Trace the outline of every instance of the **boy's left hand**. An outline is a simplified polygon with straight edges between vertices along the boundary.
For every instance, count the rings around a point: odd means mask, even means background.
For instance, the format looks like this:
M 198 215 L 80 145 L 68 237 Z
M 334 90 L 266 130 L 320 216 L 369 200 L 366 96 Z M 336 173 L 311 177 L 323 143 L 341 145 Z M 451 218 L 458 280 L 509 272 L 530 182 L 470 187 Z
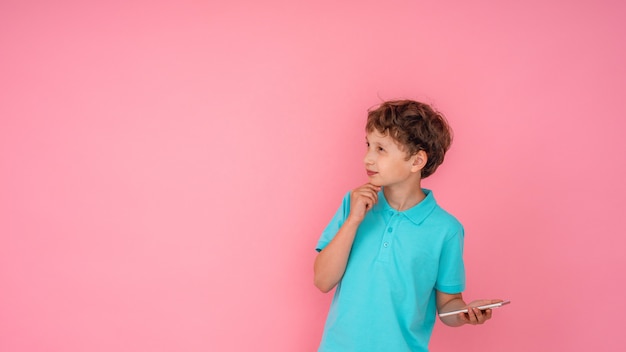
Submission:
M 473 325 L 482 324 L 487 320 L 491 319 L 492 315 L 492 309 L 481 310 L 475 307 L 501 302 L 503 300 L 497 299 L 493 300 L 479 300 L 473 301 L 467 305 L 468 313 L 460 313 L 459 317 L 465 324 L 469 324 Z

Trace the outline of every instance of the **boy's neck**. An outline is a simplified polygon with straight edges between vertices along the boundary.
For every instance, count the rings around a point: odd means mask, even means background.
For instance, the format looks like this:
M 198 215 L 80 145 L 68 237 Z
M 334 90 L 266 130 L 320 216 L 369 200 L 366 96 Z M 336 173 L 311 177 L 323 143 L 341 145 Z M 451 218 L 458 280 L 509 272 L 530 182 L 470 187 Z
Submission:
M 383 191 L 385 198 L 390 206 L 397 211 L 403 211 L 411 208 L 421 202 L 426 196 L 421 187 L 420 181 L 411 185 L 392 185 L 383 187 Z

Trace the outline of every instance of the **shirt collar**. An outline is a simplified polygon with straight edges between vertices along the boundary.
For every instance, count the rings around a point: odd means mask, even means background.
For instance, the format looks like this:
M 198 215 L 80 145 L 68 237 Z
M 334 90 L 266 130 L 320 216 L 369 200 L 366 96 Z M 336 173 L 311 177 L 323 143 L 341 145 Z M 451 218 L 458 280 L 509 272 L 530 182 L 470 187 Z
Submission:
M 386 199 L 382 190 L 378 193 L 379 203 L 371 210 L 376 211 L 389 211 L 404 215 L 413 222 L 418 225 L 422 223 L 436 207 L 437 203 L 431 190 L 426 189 L 422 189 L 426 196 L 421 202 L 409 209 L 402 211 L 397 211 L 391 207 Z

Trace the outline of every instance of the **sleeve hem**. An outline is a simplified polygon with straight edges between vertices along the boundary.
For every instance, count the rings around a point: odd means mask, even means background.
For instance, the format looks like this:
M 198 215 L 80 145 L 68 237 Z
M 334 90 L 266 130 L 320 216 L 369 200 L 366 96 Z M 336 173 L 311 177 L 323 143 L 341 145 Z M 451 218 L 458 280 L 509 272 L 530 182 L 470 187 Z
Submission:
M 318 242 L 318 243 L 315 249 L 317 252 L 321 252 L 328 244 L 328 242 Z
M 465 289 L 465 284 L 460 284 L 456 285 L 439 285 L 435 287 L 436 290 L 444 293 L 451 294 L 455 294 L 463 292 Z

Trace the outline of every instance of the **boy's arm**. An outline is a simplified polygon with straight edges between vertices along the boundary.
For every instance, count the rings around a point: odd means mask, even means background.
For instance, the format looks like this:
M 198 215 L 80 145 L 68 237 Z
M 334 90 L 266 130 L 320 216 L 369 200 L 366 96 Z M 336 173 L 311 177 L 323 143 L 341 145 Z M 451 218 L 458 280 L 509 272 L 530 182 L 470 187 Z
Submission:
M 462 309 L 469 308 L 468 313 L 461 313 L 454 315 L 439 318 L 446 325 L 454 327 L 461 326 L 465 324 L 472 324 L 470 325 L 482 324 L 492 317 L 492 310 L 488 309 L 481 311 L 475 307 L 499 302 L 503 301 L 498 299 L 492 300 L 478 300 L 474 301 L 469 304 L 466 304 L 462 297 L 462 293 L 454 294 L 448 294 L 440 291 L 436 291 L 437 310 L 441 313 Z
M 359 226 L 368 210 L 377 202 L 377 193 L 381 188 L 368 183 L 352 191 L 350 196 L 351 198 L 350 213 L 346 220 L 332 240 L 328 244 L 316 257 L 314 265 L 314 282 L 315 286 L 325 293 L 333 289 L 341 279 L 344 273 L 356 233 Z
M 337 233 L 333 239 L 322 251 L 317 254 L 314 265 L 314 283 L 316 287 L 325 293 L 329 292 L 341 279 L 345 271 L 348 259 L 359 223 L 352 221 L 348 218 Z

